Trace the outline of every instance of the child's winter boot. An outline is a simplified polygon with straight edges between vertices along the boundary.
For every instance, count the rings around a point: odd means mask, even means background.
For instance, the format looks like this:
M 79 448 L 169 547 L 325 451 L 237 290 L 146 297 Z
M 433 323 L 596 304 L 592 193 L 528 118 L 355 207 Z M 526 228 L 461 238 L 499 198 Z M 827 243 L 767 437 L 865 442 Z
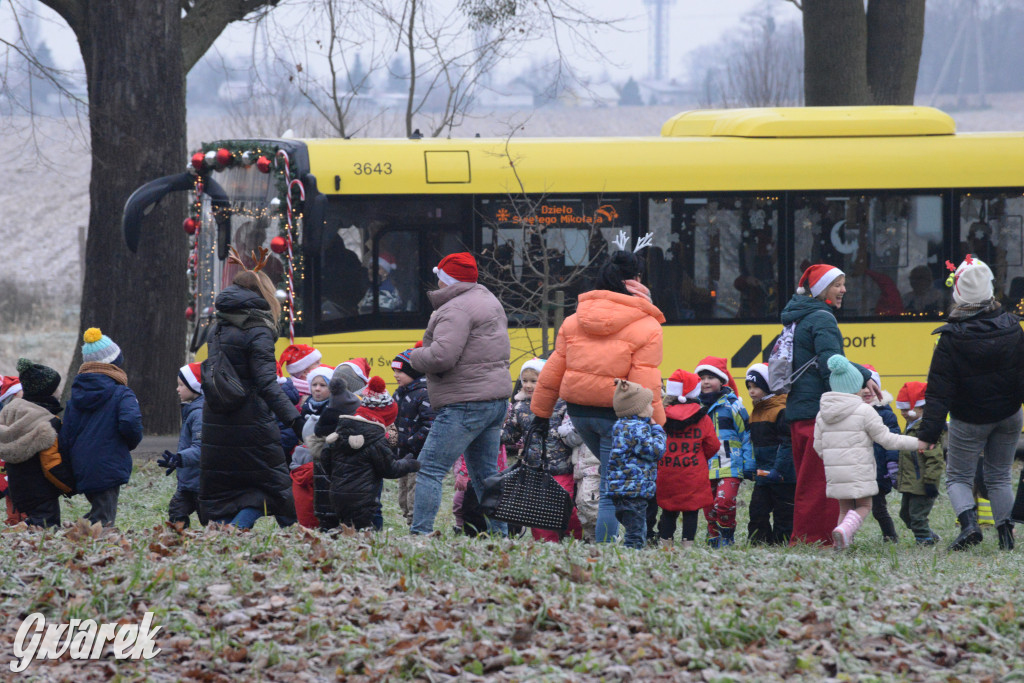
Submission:
M 1010 521 L 1005 521 L 997 527 L 999 543 L 999 548 L 1002 550 L 1010 551 L 1014 549 L 1014 540 L 1013 525 Z
M 834 547 L 838 550 L 847 548 L 851 543 L 854 535 L 861 525 L 862 520 L 859 514 L 854 510 L 850 510 L 839 525 L 832 532 Z
M 972 546 L 982 542 L 983 536 L 978 523 L 977 509 L 971 508 L 958 514 L 958 519 L 961 530 L 960 533 L 950 545 L 949 550 L 956 551 L 965 550 Z
M 721 534 L 721 538 L 718 547 L 725 547 L 730 546 L 734 544 L 734 539 L 735 529 L 731 528 L 722 529 Z

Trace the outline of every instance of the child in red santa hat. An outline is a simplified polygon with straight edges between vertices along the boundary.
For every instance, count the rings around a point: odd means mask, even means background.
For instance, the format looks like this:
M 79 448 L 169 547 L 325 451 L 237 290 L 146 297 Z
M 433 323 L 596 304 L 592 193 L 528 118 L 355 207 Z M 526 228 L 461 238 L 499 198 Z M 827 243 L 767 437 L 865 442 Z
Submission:
M 288 387 L 293 387 L 300 396 L 301 401 L 310 395 L 308 376 L 311 371 L 319 366 L 323 356 L 320 351 L 308 345 L 292 345 L 285 348 L 280 357 L 277 364 L 278 381 L 285 385 L 285 391 L 289 394 Z M 288 373 L 290 378 L 284 378 L 282 374 L 282 366 Z
M 682 542 L 683 547 L 692 546 L 696 532 L 699 511 L 711 505 L 713 498 L 708 482 L 708 460 L 717 454 L 720 443 L 712 423 L 699 399 L 701 386 L 700 378 L 695 374 L 677 368 L 667 381 L 665 402 L 667 443 L 665 453 L 658 467 L 656 496 L 658 507 L 662 510 L 658 531 L 662 543 L 672 544 L 679 513 L 683 515 Z

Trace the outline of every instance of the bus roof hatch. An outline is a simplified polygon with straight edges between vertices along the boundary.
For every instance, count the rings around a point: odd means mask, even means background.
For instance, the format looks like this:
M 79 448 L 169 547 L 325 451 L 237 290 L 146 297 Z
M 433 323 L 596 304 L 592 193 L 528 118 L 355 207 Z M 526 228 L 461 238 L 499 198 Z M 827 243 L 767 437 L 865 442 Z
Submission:
M 840 137 L 864 137 L 950 135 L 955 134 L 955 121 L 947 114 L 932 107 L 898 106 L 760 108 L 728 110 L 699 110 L 683 112 L 667 120 L 661 130 L 662 137 L 740 137 L 765 138 Z

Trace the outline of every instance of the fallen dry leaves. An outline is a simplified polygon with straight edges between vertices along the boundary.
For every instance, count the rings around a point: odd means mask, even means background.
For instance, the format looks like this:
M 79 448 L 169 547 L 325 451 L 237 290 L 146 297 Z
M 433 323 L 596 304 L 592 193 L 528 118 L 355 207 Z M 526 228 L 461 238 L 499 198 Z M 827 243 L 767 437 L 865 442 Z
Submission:
M 80 521 L 55 533 L 12 528 L 0 533 L 0 664 L 5 672 L 18 626 L 27 614 L 40 610 L 49 618 L 137 623 L 148 609 L 155 612 L 162 652 L 151 662 L 58 660 L 34 663 L 29 670 L 43 680 L 218 681 L 263 679 L 272 681 L 497 680 L 778 680 L 791 679 L 997 680 L 1023 668 L 1020 564 L 995 553 L 973 557 L 882 547 L 844 555 L 807 550 L 746 549 L 630 552 L 621 548 L 452 537 L 417 538 L 342 530 L 332 536 L 309 530 L 262 527 L 248 534 L 229 527 L 190 529 L 164 524 L 110 531 Z

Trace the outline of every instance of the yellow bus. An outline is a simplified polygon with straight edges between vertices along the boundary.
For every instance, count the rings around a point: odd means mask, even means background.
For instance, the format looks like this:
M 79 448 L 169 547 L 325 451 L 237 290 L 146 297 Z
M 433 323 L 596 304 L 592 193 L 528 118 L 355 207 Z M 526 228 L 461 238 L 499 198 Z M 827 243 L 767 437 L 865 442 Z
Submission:
M 389 382 L 391 357 L 418 341 L 432 311 L 425 293 L 436 282 L 431 270 L 445 254 L 469 249 L 493 283 L 516 281 L 501 292 L 509 311 L 514 365 L 545 350 L 540 327 L 547 328 L 547 347 L 553 346 L 553 331 L 621 230 L 635 242 L 649 232 L 654 242 L 643 252 L 654 302 L 665 313 L 663 377 L 708 355 L 727 357 L 734 376 L 741 381 L 748 366 L 765 358 L 780 328 L 779 315 L 807 264 L 826 261 L 846 271 L 848 291 L 839 317 L 849 358 L 874 366 L 893 395 L 904 381 L 925 379 L 936 329 L 949 305 L 946 264 L 972 252 L 992 266 L 997 294 L 1010 309 L 1020 309 L 1024 286 L 1024 133 L 958 133 L 950 116 L 925 106 L 860 108 L 783 108 L 684 112 L 666 121 L 658 136 L 634 138 L 231 140 L 204 144 L 197 167 L 204 188 L 195 205 L 199 225 L 192 265 L 196 327 L 193 351 L 200 347 L 215 295 L 232 274 L 223 262 L 228 241 L 244 252 L 287 234 L 286 189 L 280 162 L 265 174 L 254 160 L 287 152 L 290 175 L 304 183 L 304 202 L 293 185 L 295 341 L 320 348 L 328 365 L 361 355 Z M 555 294 L 530 314 L 523 301 L 549 282 L 524 273 L 530 253 L 546 262 Z M 140 210 L 166 187 L 137 192 L 125 210 L 125 235 L 136 240 Z M 270 275 L 287 287 L 285 260 L 275 263 Z

